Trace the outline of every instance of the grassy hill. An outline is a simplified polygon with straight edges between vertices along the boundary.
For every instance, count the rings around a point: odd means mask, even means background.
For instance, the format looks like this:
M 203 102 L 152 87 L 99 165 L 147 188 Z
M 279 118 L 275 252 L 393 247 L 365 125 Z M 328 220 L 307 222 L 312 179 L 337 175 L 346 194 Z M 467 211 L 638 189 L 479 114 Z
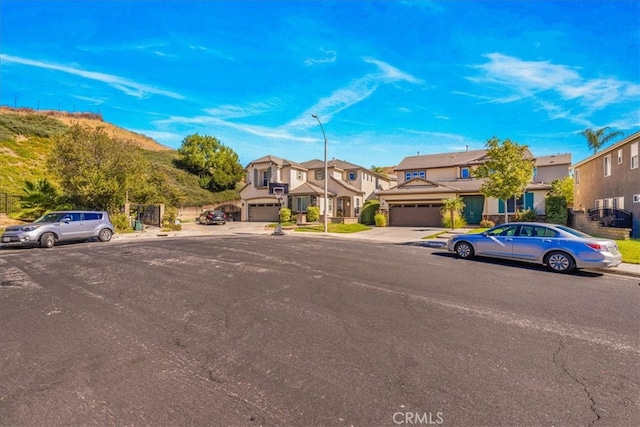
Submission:
M 46 159 L 53 147 L 54 142 L 53 137 L 74 124 L 92 127 L 101 127 L 112 137 L 127 141 L 141 148 L 143 154 L 152 164 L 154 168 L 162 173 L 170 184 L 184 195 L 184 206 L 197 206 L 239 199 L 237 192 L 212 193 L 199 187 L 197 177 L 175 167 L 172 161 L 177 158 L 177 151 L 160 144 L 151 138 L 116 126 L 103 121 L 99 115 L 82 113 L 69 113 L 53 111 L 38 112 L 31 110 L 0 107 L 0 192 L 20 195 L 26 180 L 33 181 L 43 178 L 53 179 L 46 167 Z

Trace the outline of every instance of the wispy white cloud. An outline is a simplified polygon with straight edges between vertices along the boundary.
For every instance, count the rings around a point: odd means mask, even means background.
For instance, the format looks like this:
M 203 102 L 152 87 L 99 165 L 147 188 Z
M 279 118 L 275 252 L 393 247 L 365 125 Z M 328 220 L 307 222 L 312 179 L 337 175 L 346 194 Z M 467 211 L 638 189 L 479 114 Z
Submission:
M 492 98 L 490 102 L 501 103 L 508 103 L 530 98 L 538 102 L 553 118 L 568 118 L 576 122 L 576 112 L 569 113 L 569 109 L 556 105 L 561 101 L 574 101 L 572 108 L 580 108 L 583 113 L 588 114 L 614 104 L 629 102 L 636 102 L 640 92 L 640 85 L 634 82 L 623 81 L 613 78 L 587 78 L 581 75 L 580 68 L 554 64 L 549 61 L 528 61 L 498 53 L 485 54 L 489 61 L 473 67 L 481 71 L 481 75 L 468 77 L 469 80 L 485 86 L 498 88 L 500 95 Z M 555 104 L 544 99 L 555 96 Z M 577 121 L 585 123 L 583 119 L 578 118 Z M 509 89 L 505 94 L 504 88 Z
M 330 50 L 323 48 L 319 48 L 323 56 L 319 58 L 309 58 L 305 59 L 304 64 L 309 66 L 311 65 L 327 63 L 334 63 L 337 59 L 337 52 L 334 50 Z
M 3 54 L 0 54 L 0 62 L 17 64 L 61 72 L 100 82 L 107 84 L 128 95 L 139 98 L 142 98 L 150 94 L 159 95 L 177 99 L 184 99 L 182 95 L 173 92 L 160 89 L 117 76 L 111 74 L 89 71 L 64 65 L 35 60 Z
M 88 97 L 77 95 L 73 95 L 73 94 L 69 96 L 71 96 L 76 99 L 77 99 L 88 102 L 94 105 L 100 105 L 105 103 L 106 101 L 102 99 Z
M 310 118 L 312 114 L 316 114 L 326 123 L 336 114 L 370 97 L 377 89 L 382 84 L 386 84 L 404 81 L 414 84 L 423 84 L 422 80 L 400 70 L 382 61 L 367 57 L 362 60 L 377 66 L 377 71 L 353 80 L 345 87 L 336 90 L 328 96 L 320 99 L 317 103 L 305 111 L 295 119 L 285 125 L 285 127 L 294 128 L 314 126 L 313 120 Z

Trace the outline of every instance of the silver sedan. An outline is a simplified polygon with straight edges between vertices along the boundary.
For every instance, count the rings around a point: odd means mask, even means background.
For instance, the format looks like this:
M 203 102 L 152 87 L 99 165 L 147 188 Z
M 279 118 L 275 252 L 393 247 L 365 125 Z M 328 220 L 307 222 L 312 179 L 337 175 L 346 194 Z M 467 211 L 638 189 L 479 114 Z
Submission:
M 596 238 L 566 226 L 542 223 L 510 223 L 496 226 L 482 233 L 455 235 L 447 241 L 447 249 L 455 253 L 461 258 L 470 258 L 474 255 L 522 261 L 545 265 L 554 272 L 566 273 L 578 268 L 608 268 L 618 266 L 622 261 L 622 256 L 615 241 L 607 239 Z

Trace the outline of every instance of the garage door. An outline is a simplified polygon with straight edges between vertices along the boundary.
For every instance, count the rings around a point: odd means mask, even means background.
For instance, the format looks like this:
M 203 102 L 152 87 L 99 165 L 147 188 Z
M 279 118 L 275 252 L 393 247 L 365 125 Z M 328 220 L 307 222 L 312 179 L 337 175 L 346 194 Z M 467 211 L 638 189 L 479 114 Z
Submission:
M 279 204 L 250 204 L 248 207 L 249 216 L 248 214 L 248 221 L 253 222 L 277 222 L 279 218 Z
M 434 204 L 414 204 L 392 205 L 390 206 L 389 215 L 389 226 L 413 226 L 436 227 L 441 227 L 441 222 L 440 209 L 442 205 L 438 203 Z

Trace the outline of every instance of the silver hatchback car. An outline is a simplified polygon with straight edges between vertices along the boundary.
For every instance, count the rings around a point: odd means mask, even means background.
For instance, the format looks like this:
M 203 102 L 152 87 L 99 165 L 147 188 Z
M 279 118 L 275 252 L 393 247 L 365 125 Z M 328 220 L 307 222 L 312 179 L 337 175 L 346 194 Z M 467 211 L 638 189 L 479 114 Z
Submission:
M 566 226 L 543 223 L 518 223 L 514 222 L 496 226 L 482 233 L 457 235 L 449 239 L 447 243 L 447 249 L 455 253 L 461 258 L 469 258 L 475 255 L 523 261 L 546 265 L 551 271 L 563 273 L 569 272 L 576 268 L 606 268 L 618 266 L 622 261 L 622 256 L 615 241 L 607 239 L 596 238 Z
M 56 242 L 78 241 L 96 237 L 103 242 L 109 241 L 114 233 L 115 228 L 110 221 L 107 212 L 101 211 L 60 211 L 48 213 L 29 224 L 7 227 L 0 238 L 0 244 L 4 246 L 39 246 L 51 249 Z

